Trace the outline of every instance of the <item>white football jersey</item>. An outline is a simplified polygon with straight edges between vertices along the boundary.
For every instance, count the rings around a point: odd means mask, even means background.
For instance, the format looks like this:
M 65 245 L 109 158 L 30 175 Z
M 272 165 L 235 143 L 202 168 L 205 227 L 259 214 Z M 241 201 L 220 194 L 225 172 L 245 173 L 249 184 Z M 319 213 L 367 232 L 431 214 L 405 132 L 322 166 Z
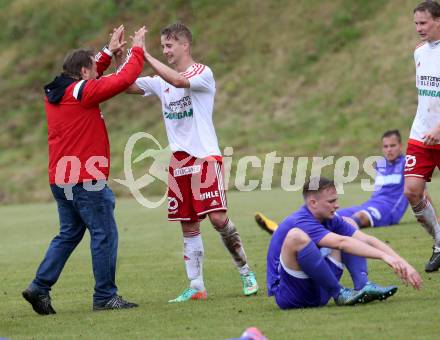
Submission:
M 162 105 L 162 112 L 165 124 L 170 147 L 173 152 L 178 151 L 184 151 L 193 156 L 200 158 L 204 158 L 210 156 L 221 156 L 215 131 L 212 118 L 213 112 L 215 92 L 216 92 L 215 81 L 211 69 L 206 65 L 195 63 L 182 73 L 190 82 L 190 88 L 177 88 L 168 83 L 159 76 L 149 77 L 149 76 L 136 79 L 136 85 L 144 91 L 144 96 L 156 95 L 160 98 Z
M 418 105 L 416 115 L 412 126 L 408 143 L 426 147 L 423 143 L 422 136 L 435 127 L 440 124 L 440 41 L 430 43 L 425 43 L 417 47 L 414 53 L 414 57 L 416 70 L 416 85 L 418 92 Z M 433 146 L 429 146 L 429 148 L 440 148 L 440 144 Z

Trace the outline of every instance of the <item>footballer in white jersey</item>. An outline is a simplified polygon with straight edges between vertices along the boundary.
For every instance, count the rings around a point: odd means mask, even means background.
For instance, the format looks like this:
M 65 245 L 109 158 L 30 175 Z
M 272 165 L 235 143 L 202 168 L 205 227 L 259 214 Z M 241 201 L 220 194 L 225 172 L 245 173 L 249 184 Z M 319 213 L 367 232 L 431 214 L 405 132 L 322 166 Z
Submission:
M 425 143 L 425 137 L 433 129 L 440 125 L 440 65 L 437 60 L 440 60 L 440 40 L 432 42 L 425 42 L 418 45 L 414 53 L 414 58 L 416 70 L 416 85 L 418 93 L 418 105 L 416 115 L 411 130 L 409 140 L 409 144 L 417 145 L 425 148 L 436 149 L 440 149 L 440 144 L 438 139 L 430 143 Z
M 418 103 L 417 112 L 411 129 L 406 156 L 406 162 L 404 172 L 405 180 L 404 193 L 410 204 L 416 218 L 434 240 L 433 251 L 431 257 L 425 266 L 425 272 L 437 271 L 440 267 L 440 226 L 433 206 L 426 194 L 426 182 L 431 181 L 432 173 L 436 167 L 440 168 L 440 40 L 440 4 L 435 1 L 424 1 L 414 8 L 414 22 L 422 43 L 416 48 L 414 55 L 416 74 L 416 83 L 418 94 Z
M 216 88 L 212 71 L 208 66 L 195 62 L 191 55 L 192 34 L 186 25 L 178 23 L 167 26 L 161 32 L 161 44 L 163 53 L 171 67 L 164 64 L 155 58 L 144 48 L 144 58 L 157 75 L 153 77 L 140 77 L 126 92 L 146 96 L 155 95 L 161 100 L 163 117 L 170 146 L 173 153 L 170 161 L 168 181 L 168 220 L 173 221 L 180 221 L 184 240 L 184 257 L 189 286 L 182 294 L 169 302 L 179 302 L 206 299 L 207 295 L 204 283 L 202 270 L 204 251 L 200 230 L 200 221 L 207 216 L 214 227 L 219 233 L 226 248 L 230 253 L 240 275 L 244 295 L 252 295 L 257 293 L 258 285 L 254 274 L 249 267 L 240 236 L 233 222 L 228 218 L 226 196 L 223 180 L 222 160 L 212 119 Z
M 215 131 L 212 119 L 213 114 L 214 100 L 216 89 L 213 74 L 209 67 L 198 63 L 194 63 L 187 68 L 181 75 L 187 78 L 190 84 L 190 88 L 177 88 L 158 76 L 150 77 L 142 77 L 137 79 L 136 84 L 144 93 L 144 96 L 156 95 L 161 100 L 162 106 L 162 113 L 171 150 L 174 152 L 179 151 L 183 151 L 197 158 L 205 158 L 211 156 L 221 156 Z

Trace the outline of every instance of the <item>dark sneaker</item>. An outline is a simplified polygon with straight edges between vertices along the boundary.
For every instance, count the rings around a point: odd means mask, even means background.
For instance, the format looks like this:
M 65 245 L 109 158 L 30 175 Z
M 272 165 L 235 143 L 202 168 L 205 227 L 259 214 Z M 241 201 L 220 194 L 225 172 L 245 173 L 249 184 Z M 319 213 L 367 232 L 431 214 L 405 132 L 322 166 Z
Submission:
M 363 301 L 363 299 L 365 295 L 365 292 L 361 290 L 359 291 L 354 290 L 349 288 L 342 287 L 337 298 L 335 300 L 336 305 L 341 306 L 349 306 L 364 302 Z
M 398 288 L 397 286 L 392 285 L 383 287 L 374 283 L 375 282 L 367 282 L 367 284 L 360 290 L 365 292 L 365 297 L 364 295 L 363 303 L 368 303 L 375 300 L 384 300 L 392 296 L 397 292 Z
M 431 272 L 438 271 L 440 267 L 440 252 L 435 250 L 437 249 L 433 245 L 433 252 L 431 257 L 429 261 L 425 266 L 425 272 Z
M 28 289 L 24 290 L 22 293 L 23 298 L 27 300 L 32 306 L 35 312 L 41 315 L 57 314 L 56 313 L 51 304 L 51 299 L 49 295 L 50 294 L 43 294 L 32 290 L 28 288 Z
M 122 299 L 122 297 L 118 295 L 116 295 L 108 301 L 102 304 L 94 304 L 93 306 L 93 310 L 98 311 L 102 310 L 123 309 L 138 307 L 138 304 L 126 301 L 127 300 Z

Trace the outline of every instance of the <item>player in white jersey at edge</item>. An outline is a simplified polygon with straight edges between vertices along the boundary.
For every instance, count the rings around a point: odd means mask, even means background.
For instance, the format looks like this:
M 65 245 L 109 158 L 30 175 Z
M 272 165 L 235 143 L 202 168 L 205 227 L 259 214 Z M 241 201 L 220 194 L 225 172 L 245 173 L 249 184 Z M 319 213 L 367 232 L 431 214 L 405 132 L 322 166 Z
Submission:
M 423 42 L 416 49 L 414 53 L 416 72 L 416 84 L 418 91 L 418 103 L 417 112 L 410 133 L 406 155 L 405 176 L 405 185 L 404 192 L 418 221 L 434 239 L 433 253 L 425 268 L 426 273 L 436 271 L 440 268 L 440 226 L 433 206 L 424 193 L 426 182 L 430 182 L 435 167 L 440 167 L 440 4 L 435 1 L 423 1 L 414 10 L 414 20 L 417 32 Z
M 204 217 L 208 216 L 214 228 L 218 231 L 225 246 L 230 253 L 240 274 L 245 295 L 257 294 L 258 286 L 254 274 L 249 267 L 241 239 L 232 221 L 228 218 L 226 197 L 223 181 L 222 157 L 220 152 L 212 118 L 216 88 L 212 71 L 208 66 L 195 62 L 191 55 L 192 34 L 186 26 L 180 23 L 174 23 L 161 30 L 161 44 L 164 54 L 172 68 L 164 64 L 149 54 L 148 50 L 144 47 L 144 58 L 157 75 L 153 77 L 140 77 L 126 92 L 145 96 L 156 95 L 161 100 L 163 117 L 172 154 L 170 162 L 168 182 L 168 220 L 173 221 L 180 221 L 184 240 L 184 261 L 190 285 L 181 295 L 168 302 L 181 302 L 191 300 L 206 299 L 207 295 L 203 279 L 202 267 L 204 254 L 203 244 L 200 232 L 200 222 Z

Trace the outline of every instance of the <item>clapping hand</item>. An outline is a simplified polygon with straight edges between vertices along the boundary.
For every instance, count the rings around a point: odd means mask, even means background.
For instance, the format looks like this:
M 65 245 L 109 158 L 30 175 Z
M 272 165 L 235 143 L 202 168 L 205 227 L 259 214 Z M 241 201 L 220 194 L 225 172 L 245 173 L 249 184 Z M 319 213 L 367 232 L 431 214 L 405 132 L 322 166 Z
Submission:
M 112 33 L 110 36 L 110 40 L 108 46 L 109 50 L 114 54 L 118 55 L 122 55 L 124 51 L 124 47 L 126 43 L 124 35 L 124 27 L 125 26 L 121 25 L 117 28 L 114 28 Z
M 140 29 L 134 32 L 134 36 L 129 37 L 132 39 L 132 47 L 139 47 L 143 49 L 144 49 L 145 45 L 145 34 L 147 31 L 144 25 Z

